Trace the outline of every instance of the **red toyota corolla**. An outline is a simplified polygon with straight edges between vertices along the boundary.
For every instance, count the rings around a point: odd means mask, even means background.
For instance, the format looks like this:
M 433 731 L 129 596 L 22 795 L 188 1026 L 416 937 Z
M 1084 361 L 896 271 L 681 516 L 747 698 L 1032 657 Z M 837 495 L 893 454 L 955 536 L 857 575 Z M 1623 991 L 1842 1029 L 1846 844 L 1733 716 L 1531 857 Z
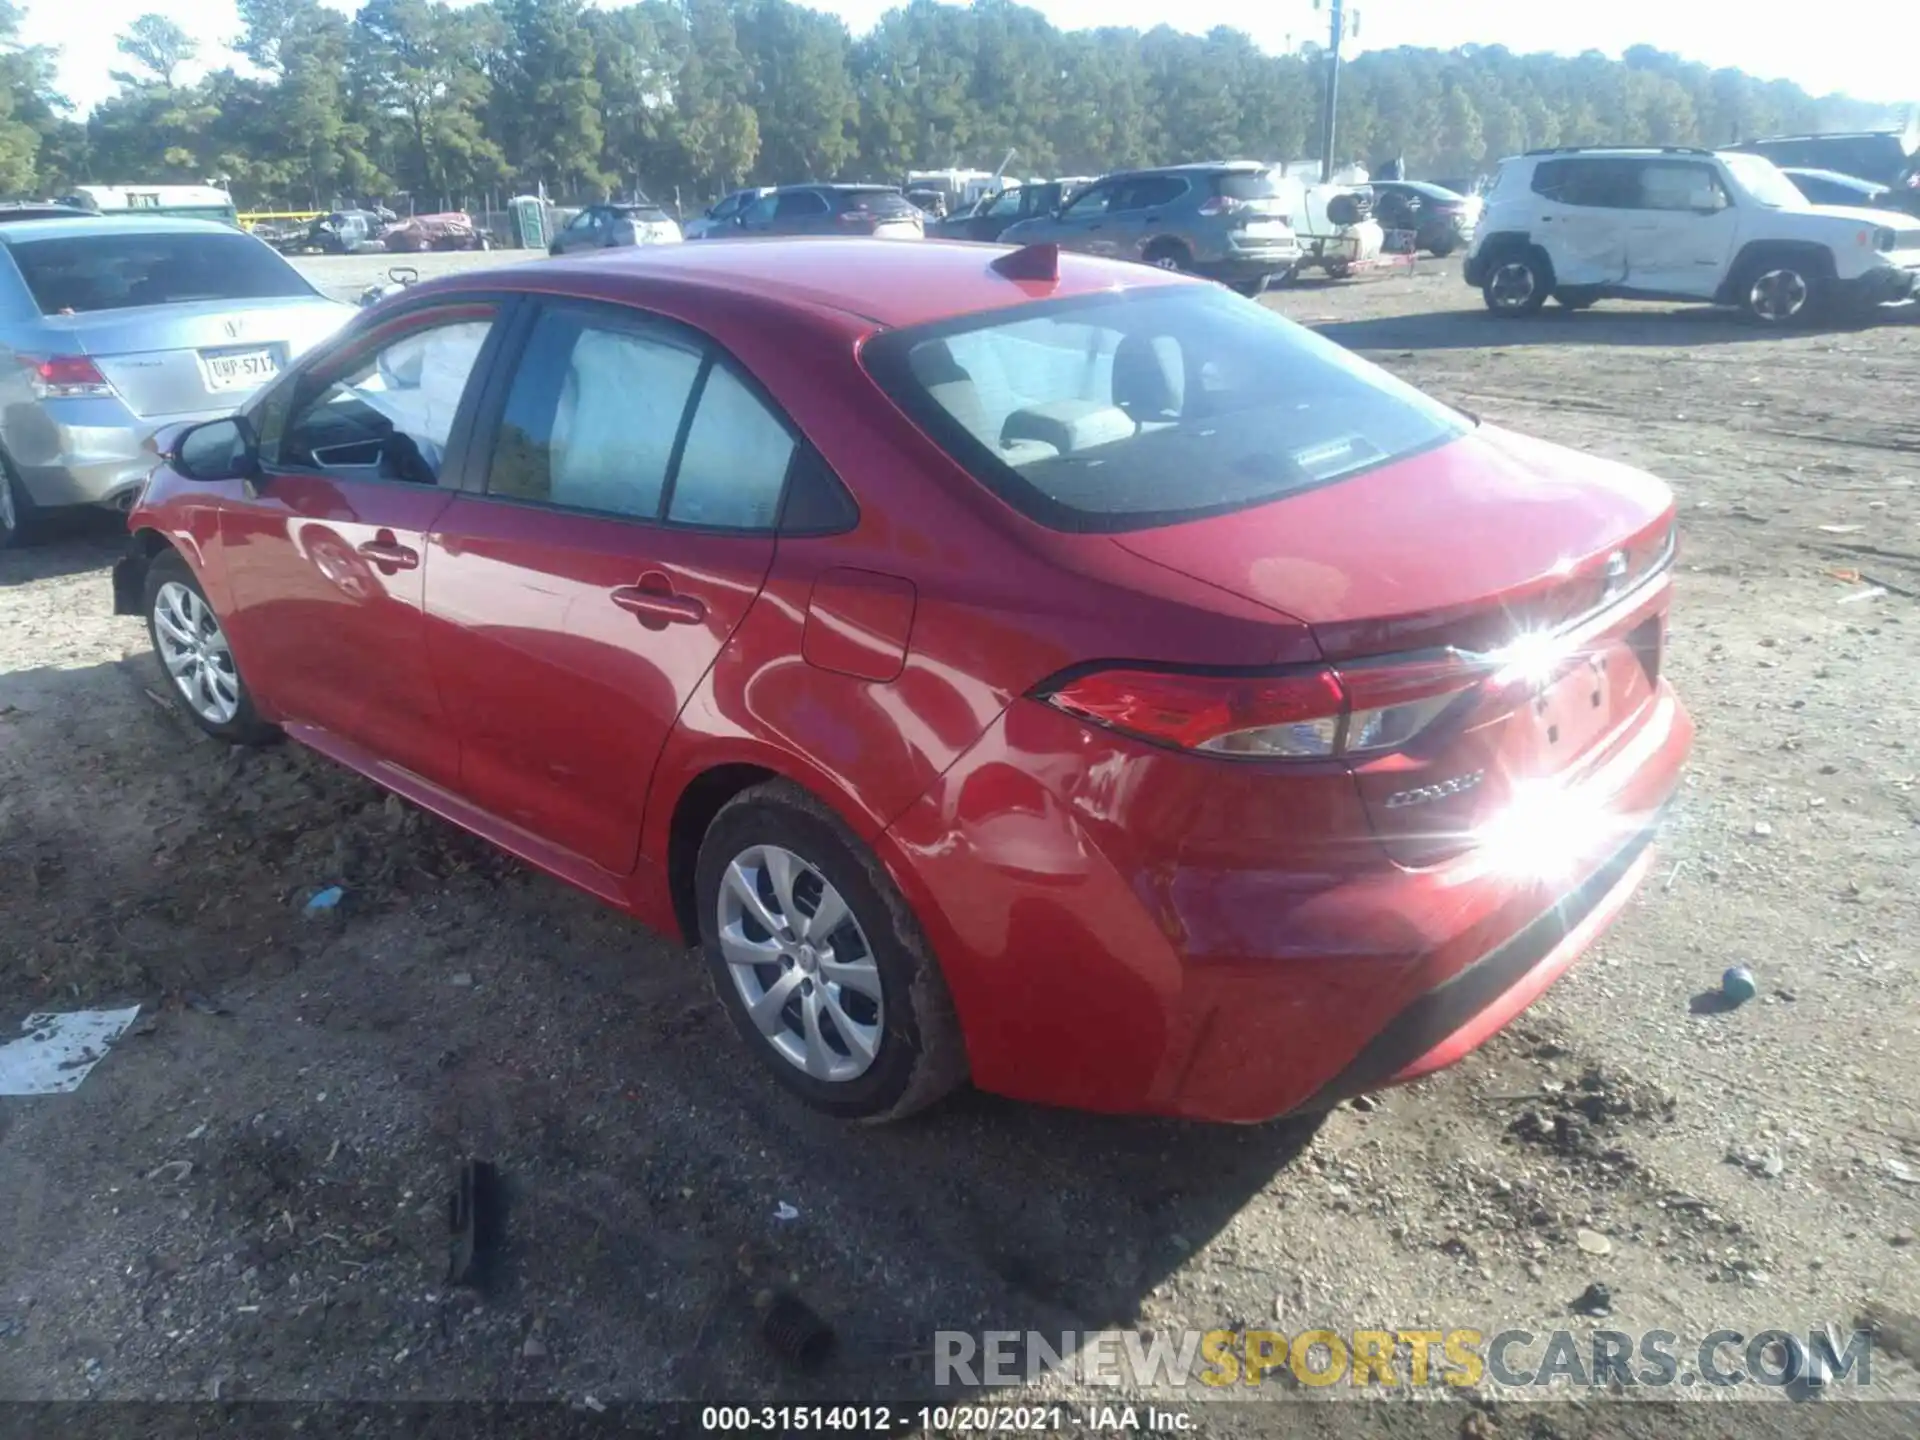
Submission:
M 1246 1121 L 1313 1109 L 1453 1062 L 1529 1004 L 1609 923 L 1635 888 L 1691 740 L 1691 723 L 1660 672 L 1675 533 L 1671 493 L 1644 473 L 1478 424 L 1263 308 L 1204 281 L 1053 251 L 828 239 L 626 251 L 429 282 L 370 310 L 264 390 L 240 416 L 169 434 L 115 577 L 116 608 L 146 616 L 159 659 L 205 730 L 246 743 L 282 732 L 704 952 L 720 997 L 767 1068 L 807 1102 L 851 1118 L 905 1115 L 962 1081 L 1035 1102 Z

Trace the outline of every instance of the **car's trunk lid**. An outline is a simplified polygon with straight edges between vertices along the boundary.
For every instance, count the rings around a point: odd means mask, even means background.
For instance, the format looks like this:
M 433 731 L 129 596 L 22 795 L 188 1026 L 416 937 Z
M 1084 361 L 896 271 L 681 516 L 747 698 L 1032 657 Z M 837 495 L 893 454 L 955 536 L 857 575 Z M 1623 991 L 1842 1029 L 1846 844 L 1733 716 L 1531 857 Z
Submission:
M 1377 832 L 1397 859 L 1416 864 L 1461 848 L 1465 836 L 1537 782 L 1565 782 L 1606 745 L 1651 699 L 1659 672 L 1664 606 L 1634 603 L 1671 554 L 1672 501 L 1663 483 L 1620 465 L 1484 427 L 1467 437 L 1356 477 L 1227 515 L 1115 537 L 1131 552 L 1284 613 L 1308 625 L 1323 653 L 1356 695 L 1415 660 L 1443 677 L 1458 669 L 1459 701 L 1401 748 L 1351 760 Z
M 45 317 L 40 324 L 61 353 L 87 355 L 135 415 L 148 417 L 188 414 L 236 406 L 308 348 L 331 335 L 355 313 L 351 307 L 315 298 L 294 297 L 243 302 L 221 301 L 117 309 Z

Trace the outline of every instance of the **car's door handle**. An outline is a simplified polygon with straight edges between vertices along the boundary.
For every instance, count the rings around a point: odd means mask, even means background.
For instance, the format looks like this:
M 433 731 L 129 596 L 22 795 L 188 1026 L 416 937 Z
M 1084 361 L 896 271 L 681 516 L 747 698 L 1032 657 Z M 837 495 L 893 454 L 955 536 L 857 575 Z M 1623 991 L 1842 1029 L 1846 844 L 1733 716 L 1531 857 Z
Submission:
M 418 552 L 399 543 L 388 533 L 357 546 L 357 554 L 377 564 L 405 570 L 410 570 L 418 567 L 420 559 Z
M 648 572 L 636 585 L 617 588 L 610 593 L 613 603 L 646 621 L 666 623 L 693 624 L 701 623 L 706 618 L 706 606 L 696 597 L 677 594 L 672 591 L 670 578 L 662 572 Z

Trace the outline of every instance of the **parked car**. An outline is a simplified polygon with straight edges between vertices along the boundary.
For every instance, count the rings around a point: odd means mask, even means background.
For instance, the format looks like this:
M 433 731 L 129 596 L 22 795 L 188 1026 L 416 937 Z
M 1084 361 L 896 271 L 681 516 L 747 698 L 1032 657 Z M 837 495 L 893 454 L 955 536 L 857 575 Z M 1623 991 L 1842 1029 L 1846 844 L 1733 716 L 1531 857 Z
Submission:
M 397 217 L 388 210 L 348 209 L 331 212 L 312 221 L 307 231 L 306 247 L 332 254 L 360 253 L 384 248 L 384 236 Z
M 550 253 L 557 256 L 582 250 L 679 243 L 683 237 L 679 226 L 663 208 L 647 199 L 634 202 L 597 204 L 586 207 L 556 234 L 550 246 Z
M 923 237 L 926 216 L 895 187 L 854 184 L 810 184 L 780 187 L 763 194 L 742 210 L 735 233 L 747 236 L 863 235 L 914 240 Z
M 739 215 L 745 207 L 769 191 L 770 187 L 756 187 L 735 191 L 724 197 L 701 215 L 686 223 L 683 237 L 689 241 L 737 232 Z
M 383 248 L 392 253 L 410 253 L 491 250 L 491 235 L 465 212 L 456 211 L 412 216 L 390 225 L 382 237 Z
M 1428 182 L 1406 181 L 1374 182 L 1370 186 L 1374 218 L 1387 232 L 1400 231 L 1411 237 L 1411 249 L 1445 257 L 1470 242 L 1473 229 L 1473 205 L 1462 195 Z
M 1016 185 L 982 197 L 973 205 L 944 218 L 932 227 L 931 233 L 938 238 L 980 241 L 988 242 L 998 240 L 1006 229 L 1019 221 L 1054 215 L 1091 179 L 1080 177 Z
M 1279 190 L 1266 166 L 1251 162 L 1213 162 L 1112 174 L 1084 187 L 1057 213 L 1017 222 L 1001 234 L 1002 241 L 1020 246 L 1046 240 L 1088 254 L 1136 261 L 1223 281 L 1247 293 L 1258 293 L 1273 276 L 1290 274 L 1302 256 Z
M 210 735 L 250 743 L 284 733 L 701 950 L 721 1001 L 758 1060 L 801 1099 L 842 1117 L 894 1117 L 930 1103 L 959 1082 L 1040 1103 L 1240 1121 L 1312 1109 L 1447 1065 L 1513 1017 L 1589 945 L 1635 891 L 1693 728 L 1663 673 L 1676 506 L 1662 482 L 1615 463 L 1475 423 L 1302 327 L 1190 278 L 1038 246 L 1017 250 L 850 240 L 666 247 L 642 267 L 604 256 L 427 281 L 369 311 L 232 418 L 170 434 L 112 581 L 117 610 L 146 617 L 169 689 Z
M 9 202 L 0 204 L 0 223 L 9 223 L 49 219 L 66 219 L 85 218 L 99 213 L 59 203 Z
M 1866 131 L 1773 137 L 1747 141 L 1728 147 L 1732 151 L 1760 155 L 1780 167 L 1827 170 L 1900 189 L 1920 190 L 1920 157 L 1913 132 L 1887 131 Z
M 164 425 L 227 414 L 288 364 L 339 327 L 355 309 L 323 297 L 269 245 L 216 221 L 92 217 L 0 226 L 0 524 L 0 546 L 20 535 L 39 510 L 81 505 L 127 506 L 153 464 L 147 438 Z
M 1913 215 L 1920 215 L 1920 191 L 1899 189 L 1830 171 L 1796 168 L 1782 170 L 1809 203 L 1815 205 L 1888 210 Z
M 1504 162 L 1465 266 L 1466 282 L 1481 290 L 1488 308 L 1504 316 L 1536 312 L 1549 297 L 1575 310 L 1609 297 L 1695 301 L 1737 306 L 1760 323 L 1783 325 L 1813 320 L 1825 313 L 1904 299 L 1920 284 L 1920 225 L 1904 224 L 1884 211 L 1811 206 L 1775 164 L 1754 153 L 1669 147 L 1664 149 L 1567 148 L 1533 152 Z

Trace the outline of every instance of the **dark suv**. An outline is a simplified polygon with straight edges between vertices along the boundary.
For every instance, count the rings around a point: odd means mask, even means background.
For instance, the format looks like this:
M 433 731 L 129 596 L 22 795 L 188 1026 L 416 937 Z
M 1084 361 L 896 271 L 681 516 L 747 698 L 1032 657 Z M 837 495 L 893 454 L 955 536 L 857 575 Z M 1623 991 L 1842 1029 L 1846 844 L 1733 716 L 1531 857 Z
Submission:
M 1763 156 L 1783 169 L 1810 169 L 1830 171 L 1898 189 L 1920 190 L 1920 155 L 1906 136 L 1893 130 L 1775 137 L 1748 141 L 1726 148 Z
M 892 238 L 922 238 L 926 217 L 899 189 L 885 186 L 846 184 L 812 184 L 778 187 L 758 197 L 741 212 L 736 233 L 749 236 L 864 235 Z
M 1248 294 L 1257 293 L 1271 277 L 1291 274 L 1302 258 L 1283 193 L 1267 167 L 1254 162 L 1210 162 L 1112 174 L 1084 187 L 1058 212 L 1018 223 L 1001 233 L 1001 242 L 1020 245 L 1051 241 L 1071 250 L 1142 262 L 1220 280 Z

